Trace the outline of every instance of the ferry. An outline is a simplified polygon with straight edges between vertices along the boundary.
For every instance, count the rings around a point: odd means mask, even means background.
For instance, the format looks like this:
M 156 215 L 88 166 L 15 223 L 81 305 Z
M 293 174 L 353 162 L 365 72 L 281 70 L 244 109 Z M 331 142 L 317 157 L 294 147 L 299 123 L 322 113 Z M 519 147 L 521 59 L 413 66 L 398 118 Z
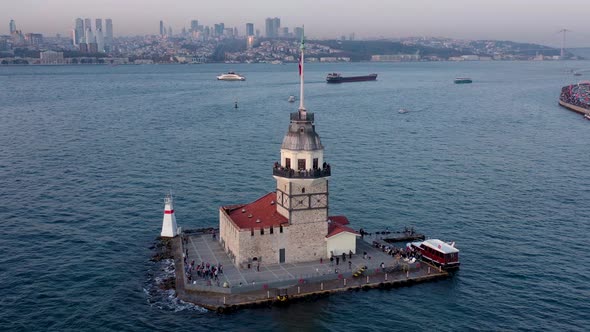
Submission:
M 228 73 L 217 76 L 218 81 L 219 80 L 234 81 L 245 81 L 246 79 L 245 77 L 238 74 L 234 72 L 228 72 Z
M 466 84 L 471 83 L 473 82 L 471 78 L 463 77 L 456 77 L 454 81 L 455 84 Z
M 361 76 L 353 76 L 347 77 L 343 76 L 339 73 L 329 73 L 326 78 L 326 82 L 329 83 L 341 83 L 350 82 L 371 81 L 375 81 L 377 77 L 377 74 L 372 74 Z
M 454 242 L 450 244 L 437 239 L 430 239 L 420 242 L 413 242 L 410 244 L 412 248 L 421 254 L 423 260 L 430 262 L 445 269 L 451 269 L 458 268 L 460 264 L 459 259 L 459 250 L 454 247 Z

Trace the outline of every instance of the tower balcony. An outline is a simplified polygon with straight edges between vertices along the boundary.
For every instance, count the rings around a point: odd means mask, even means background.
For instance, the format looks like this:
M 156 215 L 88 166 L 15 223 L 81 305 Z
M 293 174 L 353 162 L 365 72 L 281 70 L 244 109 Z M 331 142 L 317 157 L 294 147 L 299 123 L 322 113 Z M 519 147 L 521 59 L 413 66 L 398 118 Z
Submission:
M 281 166 L 276 162 L 273 168 L 273 175 L 286 178 L 307 179 L 313 179 L 331 176 L 331 168 L 328 163 L 324 168 L 320 168 L 305 170 L 306 169 L 299 170 L 295 170 L 291 168 L 286 168 Z

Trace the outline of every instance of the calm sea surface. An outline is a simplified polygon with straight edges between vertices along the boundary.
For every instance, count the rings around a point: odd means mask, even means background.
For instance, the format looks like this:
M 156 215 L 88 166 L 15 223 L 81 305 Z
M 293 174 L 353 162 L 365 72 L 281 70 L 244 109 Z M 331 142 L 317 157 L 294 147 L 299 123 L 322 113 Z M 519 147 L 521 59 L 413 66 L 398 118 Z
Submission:
M 326 160 L 332 165 L 330 213 L 347 215 L 355 228 L 394 229 L 410 225 L 434 237 L 456 241 L 462 256 L 462 267 L 453 279 L 401 289 L 344 294 L 287 308 L 246 310 L 227 316 L 206 312 L 155 289 L 165 264 L 152 264 L 150 247 L 160 230 L 165 191 L 175 192 L 177 220 L 185 228 L 217 226 L 219 205 L 249 202 L 274 189 L 271 167 L 279 157 L 280 144 L 296 105 L 286 102 L 289 95 L 298 95 L 297 65 L 195 65 L 24 67 L 0 67 L 0 330 L 225 331 L 275 330 L 298 331 L 392 331 L 523 330 L 587 331 L 590 325 L 590 260 L 588 252 L 590 233 L 590 122 L 556 105 L 561 86 L 578 81 L 565 69 L 590 67 L 590 62 L 508 62 L 388 64 L 311 64 L 306 66 L 306 107 L 316 115 L 316 128 L 325 147 Z M 327 86 L 322 79 L 333 70 L 348 74 L 379 73 L 379 81 Z M 214 76 L 232 69 L 248 77 L 246 82 L 218 82 Z M 455 76 L 472 76 L 474 85 L 456 85 L 451 82 Z

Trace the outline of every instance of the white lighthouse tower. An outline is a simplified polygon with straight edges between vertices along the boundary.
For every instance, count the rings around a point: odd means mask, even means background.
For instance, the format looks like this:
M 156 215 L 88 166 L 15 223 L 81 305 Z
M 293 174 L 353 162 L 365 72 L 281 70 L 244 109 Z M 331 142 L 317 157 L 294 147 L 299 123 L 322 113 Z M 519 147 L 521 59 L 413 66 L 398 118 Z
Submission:
M 162 226 L 161 237 L 167 237 L 171 238 L 177 236 L 177 225 L 174 212 L 172 195 L 170 193 L 165 196 L 165 206 Z

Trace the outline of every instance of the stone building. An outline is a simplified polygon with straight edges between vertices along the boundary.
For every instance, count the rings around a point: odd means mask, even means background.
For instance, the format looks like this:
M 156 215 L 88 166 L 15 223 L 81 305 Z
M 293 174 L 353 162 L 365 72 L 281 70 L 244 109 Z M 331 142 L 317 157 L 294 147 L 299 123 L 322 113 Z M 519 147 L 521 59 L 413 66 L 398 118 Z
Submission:
M 256 262 L 265 264 L 303 262 L 329 258 L 332 255 L 338 255 L 356 251 L 356 240 L 358 233 L 347 226 L 348 220 L 344 216 L 329 217 L 329 180 L 331 173 L 331 166 L 325 162 L 323 154 L 324 150 L 314 124 L 314 114 L 300 108 L 298 112 L 291 113 L 289 129 L 283 140 L 280 153 L 282 158 L 273 166 L 273 176 L 277 182 L 276 191 L 267 194 L 249 204 L 226 206 L 220 207 L 220 242 L 238 267 Z

